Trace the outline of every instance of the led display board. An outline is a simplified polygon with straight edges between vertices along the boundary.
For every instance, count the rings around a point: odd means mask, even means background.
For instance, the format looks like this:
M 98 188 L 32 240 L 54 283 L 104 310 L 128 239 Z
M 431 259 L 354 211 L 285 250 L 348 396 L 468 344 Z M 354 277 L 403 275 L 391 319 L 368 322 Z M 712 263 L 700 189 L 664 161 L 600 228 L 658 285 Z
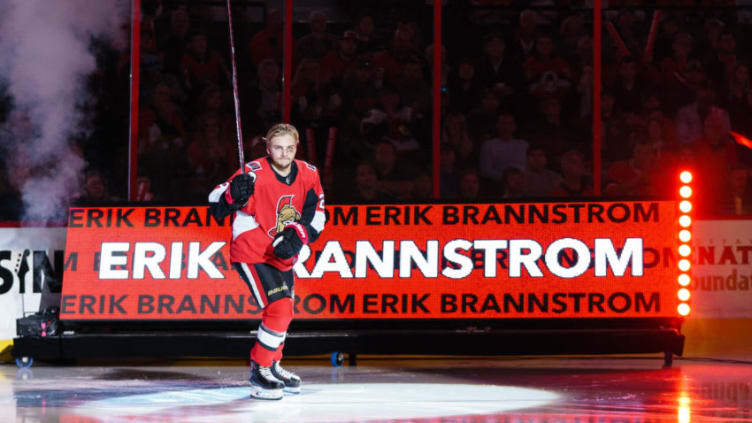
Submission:
M 677 209 L 674 201 L 633 202 L 352 205 L 327 205 L 328 223 L 320 239 L 303 249 L 294 270 L 296 319 L 445 319 L 676 317 L 678 301 L 676 291 Z M 258 317 L 259 310 L 252 294 L 229 263 L 230 217 L 218 222 L 203 207 L 131 207 L 71 208 L 69 216 L 60 318 L 76 320 L 105 319 L 241 319 Z

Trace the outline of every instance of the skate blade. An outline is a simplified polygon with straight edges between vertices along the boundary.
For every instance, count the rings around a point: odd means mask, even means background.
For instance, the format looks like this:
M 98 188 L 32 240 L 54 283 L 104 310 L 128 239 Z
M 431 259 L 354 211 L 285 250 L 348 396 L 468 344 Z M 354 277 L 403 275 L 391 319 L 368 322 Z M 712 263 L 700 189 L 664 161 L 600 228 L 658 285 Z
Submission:
M 295 395 L 300 394 L 301 390 L 301 387 L 299 386 L 297 387 L 285 387 L 284 389 L 284 393 L 293 394 Z
M 279 400 L 283 398 L 283 389 L 270 390 L 255 386 L 252 386 L 251 397 L 255 399 L 270 400 Z

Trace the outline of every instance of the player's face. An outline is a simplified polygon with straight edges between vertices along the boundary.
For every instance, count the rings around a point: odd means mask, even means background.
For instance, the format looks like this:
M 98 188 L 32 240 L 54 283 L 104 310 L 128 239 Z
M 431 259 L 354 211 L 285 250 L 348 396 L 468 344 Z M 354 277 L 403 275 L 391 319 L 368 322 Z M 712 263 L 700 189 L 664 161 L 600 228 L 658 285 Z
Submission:
M 267 145 L 267 152 L 276 170 L 280 172 L 285 172 L 290 169 L 292 162 L 295 157 L 297 148 L 297 143 L 293 136 L 285 134 L 286 135 L 279 135 L 272 138 Z

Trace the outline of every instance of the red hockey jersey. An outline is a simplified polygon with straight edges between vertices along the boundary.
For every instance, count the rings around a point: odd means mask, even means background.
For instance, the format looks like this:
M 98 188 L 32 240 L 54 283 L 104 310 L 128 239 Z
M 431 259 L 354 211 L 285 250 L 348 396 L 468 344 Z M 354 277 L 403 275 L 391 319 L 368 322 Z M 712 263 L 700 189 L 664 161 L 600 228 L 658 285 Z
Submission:
M 230 258 L 232 262 L 257 263 L 267 263 L 283 271 L 290 270 L 298 258 L 282 259 L 274 254 L 271 244 L 276 234 L 284 229 L 286 223 L 299 222 L 307 230 L 309 242 L 315 241 L 323 230 L 325 225 L 324 194 L 316 167 L 304 161 L 294 160 L 290 174 L 286 177 L 279 176 L 272 168 L 268 157 L 246 163 L 246 172 L 252 172 L 256 175 L 254 192 L 245 206 L 235 212 L 232 228 L 232 240 L 230 248 Z M 229 190 L 230 181 L 240 172 L 238 171 L 228 181 L 217 186 L 209 195 L 210 203 L 230 201 Z

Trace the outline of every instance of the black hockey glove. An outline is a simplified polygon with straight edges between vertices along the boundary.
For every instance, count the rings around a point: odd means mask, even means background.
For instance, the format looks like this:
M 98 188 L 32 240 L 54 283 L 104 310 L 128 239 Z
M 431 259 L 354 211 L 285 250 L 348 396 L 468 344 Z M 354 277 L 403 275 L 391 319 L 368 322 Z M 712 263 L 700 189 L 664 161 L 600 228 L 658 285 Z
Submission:
M 244 206 L 248 201 L 250 197 L 254 192 L 254 187 L 255 179 L 249 173 L 242 173 L 233 178 L 230 184 L 230 194 L 233 201 L 232 206 L 237 210 Z
M 303 245 L 307 244 L 308 240 L 308 236 L 304 227 L 299 223 L 291 223 L 286 226 L 284 230 L 276 235 L 272 245 L 273 246 L 275 255 L 283 259 L 288 259 L 298 255 Z

